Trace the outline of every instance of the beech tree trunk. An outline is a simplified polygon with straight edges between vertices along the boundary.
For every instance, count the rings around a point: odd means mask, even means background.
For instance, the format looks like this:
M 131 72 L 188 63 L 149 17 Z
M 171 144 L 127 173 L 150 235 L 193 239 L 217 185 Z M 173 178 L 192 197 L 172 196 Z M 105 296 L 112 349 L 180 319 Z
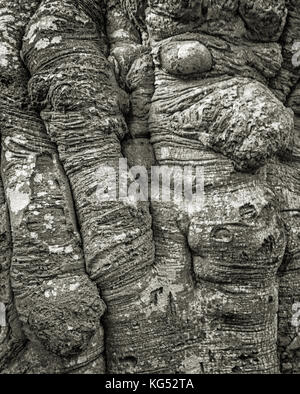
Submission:
M 8 373 L 300 373 L 300 5 L 298 0 L 0 0 L 0 121 L 1 143 L 0 231 L 0 372 Z M 168 171 L 191 169 L 194 190 L 196 168 L 202 168 L 204 184 L 203 203 L 196 205 L 150 198 L 146 201 L 133 201 L 129 198 L 99 199 L 99 186 L 105 184 L 104 166 L 110 166 L 118 175 L 121 158 L 127 158 L 132 187 L 139 188 L 137 169 L 145 168 L 150 178 L 153 165 Z M 125 181 L 117 176 L 117 184 Z

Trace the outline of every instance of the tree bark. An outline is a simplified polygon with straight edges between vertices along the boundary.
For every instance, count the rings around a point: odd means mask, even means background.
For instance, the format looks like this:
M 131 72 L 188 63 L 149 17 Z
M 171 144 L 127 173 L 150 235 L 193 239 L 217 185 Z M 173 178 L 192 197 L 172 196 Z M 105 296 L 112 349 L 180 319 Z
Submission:
M 0 228 L 0 372 L 9 373 L 300 373 L 300 220 L 300 56 L 300 0 L 198 0 L 0 0 L 0 129 L 1 133 Z M 152 196 L 137 202 L 116 189 L 116 199 L 99 199 L 99 190 L 107 185 L 105 169 L 109 166 L 116 175 L 116 185 L 129 183 L 132 190 L 141 190 L 139 175 L 145 171 L 152 183 L 153 165 L 174 176 L 170 184 L 172 197 L 176 192 L 176 175 L 191 171 L 190 181 L 195 191 L 198 168 L 202 170 L 204 192 L 202 202 L 163 201 Z M 118 175 L 124 158 L 128 179 Z

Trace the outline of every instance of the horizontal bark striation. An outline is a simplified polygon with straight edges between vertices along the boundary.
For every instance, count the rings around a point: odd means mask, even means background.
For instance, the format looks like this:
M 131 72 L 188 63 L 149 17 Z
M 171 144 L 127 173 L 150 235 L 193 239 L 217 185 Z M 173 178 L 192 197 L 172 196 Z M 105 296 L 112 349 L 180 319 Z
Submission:
M 35 0 L 16 4 L 0 1 L 2 40 L 0 46 L 2 163 L 5 198 L 0 184 L 0 213 L 3 219 L 1 230 L 0 300 L 6 307 L 9 326 L 0 332 L 0 367 L 6 372 L 135 373 L 299 373 L 299 325 L 297 320 L 299 303 L 299 86 L 299 69 L 293 63 L 294 43 L 299 37 L 299 0 L 223 0 L 219 1 L 145 0 Z M 106 169 L 118 174 L 120 158 L 126 156 L 129 166 L 145 166 L 150 174 L 151 165 L 158 164 L 171 171 L 192 167 L 193 192 L 196 188 L 196 168 L 202 167 L 204 180 L 203 204 L 155 201 L 140 203 L 128 198 L 109 201 L 112 189 Z M 130 188 L 138 188 L 139 168 L 134 167 L 128 179 L 115 178 L 116 183 L 131 181 Z M 31 79 L 18 55 L 23 37 L 21 56 L 29 71 Z M 103 200 L 103 191 L 107 191 L 108 201 Z M 117 189 L 116 198 L 123 197 Z
M 1 250 L 0 267 L 0 303 L 1 313 L 0 336 L 0 367 L 1 371 L 10 361 L 23 347 L 25 339 L 21 329 L 13 299 L 9 274 L 10 272 L 12 250 L 11 247 L 11 232 L 10 228 L 8 208 L 4 192 L 3 184 L 1 178 L 0 185 L 0 213 L 1 217 L 0 236 L 0 246 Z
M 125 371 L 131 368 L 131 354 L 133 350 L 124 342 L 128 331 L 136 340 L 139 335 L 142 342 L 137 345 L 141 356 L 139 360 L 150 363 L 146 356 L 145 338 L 139 329 L 134 335 L 135 325 L 143 325 L 145 331 L 149 330 L 149 323 L 139 301 L 143 290 L 148 287 L 153 261 L 153 250 L 151 220 L 147 204 L 137 204 L 127 199 L 120 201 L 101 201 L 98 188 L 104 182 L 102 169 L 104 165 L 118 171 L 119 158 L 122 158 L 120 141 L 128 131 L 122 113 L 123 105 L 118 98 L 118 87 L 112 70 L 105 56 L 105 48 L 95 24 L 73 1 L 44 1 L 28 25 L 23 44 L 23 53 L 25 61 L 32 75 L 29 87 L 33 102 L 40 106 L 41 114 L 51 140 L 57 144 L 59 155 L 72 187 L 82 235 L 87 270 L 91 278 L 96 281 L 108 308 L 105 320 L 108 371 Z M 51 19 L 51 25 L 40 22 Z M 41 44 L 46 36 L 48 43 Z
M 295 140 L 293 153 L 288 160 L 280 161 L 269 165 L 267 171 L 267 177 L 277 194 L 280 204 L 281 210 L 281 214 L 286 224 L 288 239 L 287 247 L 284 260 L 279 271 L 279 300 L 278 323 L 278 347 L 281 364 L 281 369 L 282 373 L 299 373 L 300 369 L 300 358 L 299 325 L 297 314 L 299 310 L 300 300 L 300 290 L 299 271 L 300 267 L 299 254 L 299 223 L 300 168 L 299 164 L 300 142 L 300 125 L 299 116 L 300 112 L 299 87 L 298 83 L 290 98 L 289 104 L 295 113 Z
M 228 373 L 278 372 L 277 351 L 277 332 L 278 284 L 277 271 L 282 261 L 286 246 L 285 227 L 279 215 L 278 201 L 265 177 L 265 168 L 253 173 L 275 155 L 290 151 L 293 139 L 293 115 L 268 90 L 268 80 L 276 75 L 282 63 L 279 44 L 273 43 L 262 44 L 250 41 L 259 36 L 259 41 L 277 40 L 283 28 L 287 12 L 282 2 L 258 2 L 253 6 L 235 2 L 212 3 L 208 6 L 192 2 L 186 7 L 181 2 L 152 1 L 146 11 L 146 23 L 155 61 L 155 89 L 150 110 L 149 128 L 156 159 L 160 165 L 180 165 L 203 166 L 205 183 L 205 205 L 189 211 L 172 204 L 152 203 L 153 224 L 156 253 L 155 265 L 160 283 L 167 283 L 169 287 L 161 286 L 156 294 L 156 302 L 171 313 L 175 345 L 172 352 L 166 344 L 168 363 L 173 371 Z M 272 24 L 263 27 L 262 20 L 272 20 Z M 186 336 L 180 343 L 180 333 L 184 332 Z M 237 168 L 250 174 L 235 172 Z M 279 31 L 278 36 L 274 37 L 274 30 Z
M 295 63 L 299 55 L 297 55 L 300 35 L 300 0 L 287 0 L 286 4 L 288 12 L 286 23 L 282 36 L 280 37 L 280 41 L 282 48 L 283 63 L 281 68 L 276 76 L 270 80 L 270 85 L 273 91 L 281 101 L 286 102 L 289 95 L 293 90 L 300 78 L 300 69 L 299 62 Z
M 18 55 L 25 26 L 39 2 L 25 2 L 24 6 L 11 2 L 6 9 L 2 6 L 3 17 L 6 23 L 2 42 L 6 49 L 5 63 L 0 71 L 3 78 L 0 102 L 2 115 L 1 124 L 2 146 L 2 172 L 10 216 L 13 248 L 10 277 L 14 297 L 14 301 L 24 334 L 29 342 L 17 358 L 10 360 L 8 372 L 50 372 L 65 371 L 76 368 L 100 358 L 103 351 L 103 332 L 99 324 L 99 320 L 105 308 L 98 295 L 96 286 L 90 281 L 85 272 L 84 260 L 68 181 L 59 162 L 55 147 L 46 134 L 43 123 L 31 106 L 27 90 L 28 75 Z M 10 79 L 5 78 L 8 69 Z M 78 297 L 82 301 L 78 305 Z
M 155 90 L 150 109 L 149 129 L 157 163 L 165 165 L 203 165 L 206 184 L 205 206 L 191 213 L 174 204 L 151 203 L 155 249 L 155 267 L 157 274 L 153 281 L 151 318 L 155 316 L 157 324 L 161 325 L 160 316 L 165 315 L 163 348 L 153 350 L 160 360 L 159 372 L 231 372 L 278 372 L 276 347 L 278 294 L 277 272 L 282 260 L 286 243 L 283 223 L 278 214 L 277 202 L 264 177 L 264 170 L 256 175 L 235 173 L 231 161 L 240 169 L 251 170 L 262 166 L 267 159 L 290 148 L 293 134 L 293 115 L 267 90 L 268 78 L 275 76 L 281 65 L 280 47 L 276 44 L 265 45 L 249 43 L 237 29 L 235 37 L 212 37 L 212 28 L 220 25 L 218 18 L 198 29 L 200 33 L 184 33 L 191 30 L 184 17 L 186 11 L 181 3 L 151 2 L 150 9 L 146 10 L 146 20 L 155 62 Z M 126 141 L 126 152 L 136 154 L 131 156 L 133 164 L 139 164 L 138 138 Z M 134 2 L 122 2 L 129 10 L 129 15 L 139 12 Z M 287 10 L 279 7 L 278 22 L 282 28 Z M 137 360 L 131 359 L 134 371 L 140 371 Z M 183 33 L 158 43 L 161 38 L 173 35 Z M 239 117 L 244 110 L 245 117 L 239 121 Z M 148 81 L 140 79 L 146 88 Z M 209 52 L 201 49 L 204 43 Z M 211 10 L 212 21 L 216 10 Z M 127 63 L 123 58 L 120 67 Z M 222 119 L 222 110 L 227 114 Z M 228 157 L 213 152 L 210 148 Z M 271 52 L 273 61 L 268 60 Z M 263 83 L 254 82 L 250 77 Z M 128 70 L 123 66 L 122 73 Z
M 158 87 L 153 98 L 149 123 L 152 132 L 151 141 L 158 148 L 171 148 L 181 143 L 188 148 L 205 146 L 221 153 L 232 160 L 238 170 L 252 170 L 261 166 L 271 157 L 275 154 L 286 154 L 293 138 L 293 121 L 292 112 L 286 109 L 264 85 L 245 78 L 235 78 L 224 81 L 215 78 L 211 81 L 191 81 L 187 84 L 178 79 L 170 78 L 165 72 L 158 70 L 156 76 L 156 83 Z M 183 93 L 174 98 L 171 88 Z
M 148 30 L 153 38 L 158 40 L 188 31 L 194 31 L 198 30 L 213 35 L 231 36 L 231 40 L 237 37 L 246 37 L 251 40 L 264 42 L 277 41 L 281 34 L 285 23 L 287 13 L 284 0 L 277 1 L 275 0 L 241 1 L 235 0 L 213 1 L 209 2 L 205 1 L 166 1 L 154 0 L 149 2 L 149 6 L 146 10 L 146 22 Z M 124 2 L 131 12 L 140 12 L 132 7 L 135 0 Z

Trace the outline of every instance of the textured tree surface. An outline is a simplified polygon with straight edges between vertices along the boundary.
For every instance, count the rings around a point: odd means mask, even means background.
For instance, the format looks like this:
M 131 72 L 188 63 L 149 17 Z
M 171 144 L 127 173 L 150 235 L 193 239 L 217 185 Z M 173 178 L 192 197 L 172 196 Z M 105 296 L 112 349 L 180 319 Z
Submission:
M 300 0 L 0 0 L 0 125 L 1 139 L 0 230 L 0 372 L 6 373 L 300 373 Z M 128 167 L 143 166 L 151 173 L 151 166 L 203 168 L 204 204 L 198 207 L 152 199 L 137 202 L 127 199 L 99 200 L 98 188 L 104 180 L 98 168 L 109 166 L 118 171 L 120 158 L 127 158 Z M 136 175 L 132 169 L 132 185 L 138 187 Z

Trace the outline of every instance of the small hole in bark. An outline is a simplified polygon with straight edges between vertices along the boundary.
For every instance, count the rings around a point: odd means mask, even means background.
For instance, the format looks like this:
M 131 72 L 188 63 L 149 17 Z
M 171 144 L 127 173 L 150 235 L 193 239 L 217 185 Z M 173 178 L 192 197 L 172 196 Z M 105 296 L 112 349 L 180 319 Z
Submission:
M 6 233 L 2 233 L 1 235 L 0 233 L 0 243 L 4 242 L 7 238 L 7 234 Z M 0 266 L 0 272 L 1 270 L 1 264 Z
M 275 245 L 275 240 L 273 236 L 271 235 L 268 236 L 268 237 L 264 239 L 263 244 L 262 242 L 261 250 L 267 250 L 270 254 L 273 250 Z
M 207 1 L 203 1 L 202 4 L 202 16 L 205 17 L 207 16 L 208 10 L 208 6 L 207 2 L 208 3 Z
M 274 300 L 273 296 L 269 296 L 268 301 L 270 303 L 272 303 Z
M 215 241 L 220 242 L 228 243 L 232 242 L 233 238 L 231 231 L 224 227 L 214 227 L 212 231 L 211 236 Z
M 244 251 L 242 251 L 239 255 L 240 259 L 243 261 L 248 261 L 250 260 L 248 254 Z
M 159 287 L 161 288 L 155 289 L 155 290 L 151 292 L 150 297 L 150 304 L 152 304 L 157 305 L 158 303 L 158 295 L 163 293 L 163 287 Z
M 169 300 L 168 305 L 169 314 L 172 315 L 176 315 L 176 306 L 174 298 L 171 292 L 169 292 L 168 299 Z
M 42 154 L 36 157 L 36 167 L 43 173 L 49 173 L 49 169 L 51 171 L 53 167 L 53 160 L 51 155 L 49 154 Z
M 257 212 L 255 207 L 251 204 L 246 204 L 239 208 L 239 212 L 242 219 L 245 220 L 249 220 L 253 219 L 257 216 Z
M 137 358 L 136 358 L 133 356 L 127 356 L 123 358 L 119 358 L 119 362 L 123 364 L 124 364 L 129 367 L 133 367 L 136 366 L 137 362 Z
M 97 185 L 92 187 L 91 187 L 86 191 L 86 195 L 89 197 L 90 196 L 97 191 Z

